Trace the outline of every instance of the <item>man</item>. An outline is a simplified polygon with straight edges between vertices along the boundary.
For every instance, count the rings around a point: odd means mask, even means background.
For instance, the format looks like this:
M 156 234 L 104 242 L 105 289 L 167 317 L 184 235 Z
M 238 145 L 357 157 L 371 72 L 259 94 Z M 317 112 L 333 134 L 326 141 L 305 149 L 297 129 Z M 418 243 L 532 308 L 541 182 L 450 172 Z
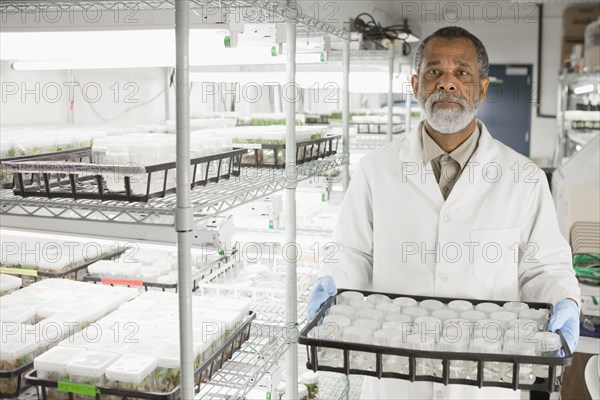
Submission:
M 426 117 L 417 130 L 403 139 L 372 152 L 363 158 L 345 197 L 336 231 L 336 240 L 340 246 L 337 263 L 326 264 L 321 278 L 315 284 L 309 302 L 309 315 L 313 316 L 329 295 L 335 295 L 337 287 L 426 296 L 548 302 L 556 306 L 549 324 L 549 330 L 561 329 L 571 349 L 575 348 L 579 333 L 579 289 L 571 264 L 571 252 L 558 227 L 555 210 L 544 174 L 527 159 L 492 138 L 484 125 L 475 118 L 479 105 L 485 98 L 489 84 L 487 52 L 480 40 L 462 28 L 446 27 L 435 32 L 421 43 L 415 57 L 416 74 L 410 82 Z M 518 392 L 507 389 L 454 385 L 445 386 L 436 383 L 367 378 L 361 399 L 464 398 L 518 398 Z

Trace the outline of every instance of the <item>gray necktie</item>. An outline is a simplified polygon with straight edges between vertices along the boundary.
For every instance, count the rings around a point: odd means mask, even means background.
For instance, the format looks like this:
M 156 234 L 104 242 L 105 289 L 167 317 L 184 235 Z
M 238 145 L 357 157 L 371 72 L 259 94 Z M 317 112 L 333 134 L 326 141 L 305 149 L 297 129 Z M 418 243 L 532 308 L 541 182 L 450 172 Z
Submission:
M 439 186 L 444 199 L 447 199 L 454 186 L 460 175 L 460 164 L 449 155 L 448 154 L 440 156 L 440 164 L 441 168 L 439 182 Z

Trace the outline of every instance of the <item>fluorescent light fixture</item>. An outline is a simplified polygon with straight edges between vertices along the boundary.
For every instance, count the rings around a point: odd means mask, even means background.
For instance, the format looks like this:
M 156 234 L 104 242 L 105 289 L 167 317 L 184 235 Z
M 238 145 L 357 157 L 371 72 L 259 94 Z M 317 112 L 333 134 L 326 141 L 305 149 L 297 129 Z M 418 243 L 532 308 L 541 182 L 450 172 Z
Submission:
M 593 92 L 594 90 L 594 85 L 592 84 L 586 84 L 588 85 L 584 85 L 574 88 L 573 92 L 577 95 Z

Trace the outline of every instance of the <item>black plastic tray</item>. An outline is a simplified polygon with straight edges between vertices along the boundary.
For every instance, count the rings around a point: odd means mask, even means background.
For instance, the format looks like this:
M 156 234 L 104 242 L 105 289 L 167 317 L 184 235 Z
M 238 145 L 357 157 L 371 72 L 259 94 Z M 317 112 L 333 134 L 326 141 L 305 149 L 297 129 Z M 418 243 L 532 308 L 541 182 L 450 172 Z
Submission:
M 256 317 L 254 312 L 250 311 L 248 317 L 240 327 L 219 348 L 215 354 L 199 366 L 194 373 L 195 385 L 195 394 L 199 393 L 201 387 L 210 380 L 213 376 L 233 354 L 236 350 L 240 349 L 243 343 L 249 339 L 250 333 L 251 323 Z M 127 400 L 139 399 L 152 400 L 175 400 L 180 399 L 180 388 L 179 386 L 169 392 L 142 392 L 138 391 L 121 389 L 97 387 L 97 392 L 95 399 L 99 400 L 106 396 L 110 396 Z M 58 382 L 50 380 L 42 379 L 37 377 L 37 371 L 34 370 L 25 376 L 26 382 L 33 386 L 37 386 L 38 399 L 43 400 L 47 400 L 47 388 L 58 388 Z M 68 393 L 70 400 L 75 398 L 73 393 Z
M 323 138 L 313 140 L 298 142 L 296 144 L 296 164 L 298 165 L 337 154 L 338 146 L 341 135 L 331 135 Z M 251 149 L 255 156 L 248 162 L 249 158 L 242 159 L 242 165 L 245 166 L 260 168 L 260 167 L 285 168 L 285 161 L 281 162 L 279 160 L 285 160 L 286 144 L 260 144 L 260 148 Z M 264 153 L 265 150 L 273 152 L 273 163 L 266 163 Z
M 4 392 L 0 391 L 0 398 L 16 398 L 25 390 L 31 386 L 26 384 L 23 378 L 24 378 L 26 372 L 33 368 L 33 362 L 31 362 L 11 371 L 4 371 L 0 370 L 0 381 L 5 381 L 7 385 L 11 382 L 16 382 L 16 390 L 12 392 Z
M 88 163 L 92 161 L 92 148 L 88 147 L 54 152 L 33 155 L 10 157 L 0 159 L 0 164 L 17 161 L 72 161 L 83 162 L 87 159 Z M 31 173 L 23 180 L 29 185 L 36 183 L 40 184 L 41 179 L 39 174 Z M 13 179 L 9 181 L 5 178 L 0 187 L 4 189 L 9 189 L 13 188 L 15 184 L 15 180 L 13 175 Z M 58 180 L 50 183 L 55 186 L 60 184 L 60 175 Z
M 381 129 L 387 129 L 387 123 L 365 123 L 361 122 L 359 123 L 353 122 L 349 125 L 357 127 L 357 134 L 387 134 L 387 132 Z M 398 134 L 406 132 L 404 127 L 403 127 L 399 130 L 395 131 L 393 130 L 392 134 Z M 398 126 L 403 126 L 405 123 L 394 123 L 391 127 Z M 377 128 L 374 132 L 371 128 L 371 126 L 377 126 Z M 361 130 L 362 126 L 366 126 L 366 130 Z
M 338 341 L 317 339 L 308 336 L 310 331 L 315 327 L 328 310 L 336 301 L 336 296 L 331 296 L 314 319 L 307 324 L 300 334 L 298 343 L 307 345 L 307 368 L 314 371 L 328 371 L 342 373 L 348 375 L 353 374 L 371 376 L 379 378 L 393 378 L 412 381 L 428 381 L 449 384 L 458 384 L 485 387 L 489 386 L 545 392 L 552 392 L 559 391 L 562 384 L 562 377 L 557 376 L 557 367 L 566 367 L 572 363 L 572 355 L 561 332 L 557 331 L 563 343 L 564 357 L 521 356 L 517 355 L 491 354 L 427 351 Z M 484 362 L 513 363 L 513 378 L 511 382 L 484 381 Z M 523 384 L 519 382 L 519 369 L 521 364 L 535 364 L 548 366 L 549 379 L 538 379 L 534 384 Z M 453 360 L 467 360 L 477 362 L 477 379 L 458 379 L 450 378 L 449 363 Z M 382 358 L 383 354 L 409 357 L 409 374 L 403 374 L 392 372 L 383 372 L 383 365 Z M 434 359 L 442 360 L 443 368 L 442 377 L 416 375 L 416 358 Z M 350 351 L 374 353 L 376 357 L 376 370 L 350 369 Z M 320 366 L 318 358 L 318 351 L 319 347 L 343 350 L 343 367 Z M 429 299 L 434 299 L 446 303 L 458 299 L 427 296 L 417 296 L 366 291 L 358 291 L 366 296 L 372 294 L 384 294 L 392 299 L 398 297 L 410 297 L 418 301 Z M 525 302 L 532 308 L 552 310 L 552 305 L 547 303 Z M 504 301 L 498 301 L 467 299 L 461 299 L 476 304 L 487 302 L 503 305 Z M 339 289 L 338 294 L 350 290 L 346 289 Z
M 13 189 L 14 194 L 24 197 L 36 197 L 59 198 L 111 200 L 134 202 L 148 202 L 151 198 L 162 197 L 176 192 L 176 187 L 168 187 L 168 172 L 175 173 L 176 162 L 164 163 L 150 166 L 118 165 L 102 165 L 86 163 L 61 163 L 38 160 L 12 161 L 5 162 L 3 168 L 7 171 L 14 174 L 16 183 Z M 228 152 L 192 159 L 189 165 L 193 167 L 191 187 L 204 186 L 211 182 L 217 182 L 236 176 L 240 176 L 242 155 L 247 153 L 247 149 L 236 149 Z M 109 191 L 105 186 L 105 179 L 114 179 L 114 173 L 120 173 L 128 175 L 139 174 L 146 174 L 147 182 L 145 193 L 133 193 L 131 186 L 131 176 L 123 176 L 123 191 Z M 161 173 L 163 177 L 162 190 L 151 192 L 152 173 Z M 26 184 L 23 175 L 29 173 L 41 175 L 40 183 Z M 198 166 L 205 170 L 204 176 L 198 176 Z M 229 160 L 227 171 L 222 168 L 223 162 Z M 66 176 L 62 184 L 55 184 L 62 176 Z M 216 172 L 216 176 L 210 177 L 210 172 Z

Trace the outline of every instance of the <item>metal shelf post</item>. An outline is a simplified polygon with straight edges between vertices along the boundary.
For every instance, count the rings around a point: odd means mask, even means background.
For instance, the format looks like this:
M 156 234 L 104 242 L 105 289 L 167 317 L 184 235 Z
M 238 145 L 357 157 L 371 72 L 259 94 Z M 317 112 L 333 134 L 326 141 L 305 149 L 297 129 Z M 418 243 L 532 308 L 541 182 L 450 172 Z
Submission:
M 393 139 L 393 85 L 394 71 L 395 53 L 394 44 L 390 43 L 388 50 L 389 62 L 389 76 L 388 99 L 388 118 L 386 140 L 389 144 Z
M 346 40 L 344 40 L 343 55 L 343 105 L 342 113 L 343 127 L 342 131 L 343 135 L 343 191 L 346 192 L 349 186 L 350 180 L 350 173 L 349 166 L 350 162 L 349 157 L 350 148 L 349 137 L 350 111 L 350 96 L 349 85 L 350 63 L 350 37 Z

